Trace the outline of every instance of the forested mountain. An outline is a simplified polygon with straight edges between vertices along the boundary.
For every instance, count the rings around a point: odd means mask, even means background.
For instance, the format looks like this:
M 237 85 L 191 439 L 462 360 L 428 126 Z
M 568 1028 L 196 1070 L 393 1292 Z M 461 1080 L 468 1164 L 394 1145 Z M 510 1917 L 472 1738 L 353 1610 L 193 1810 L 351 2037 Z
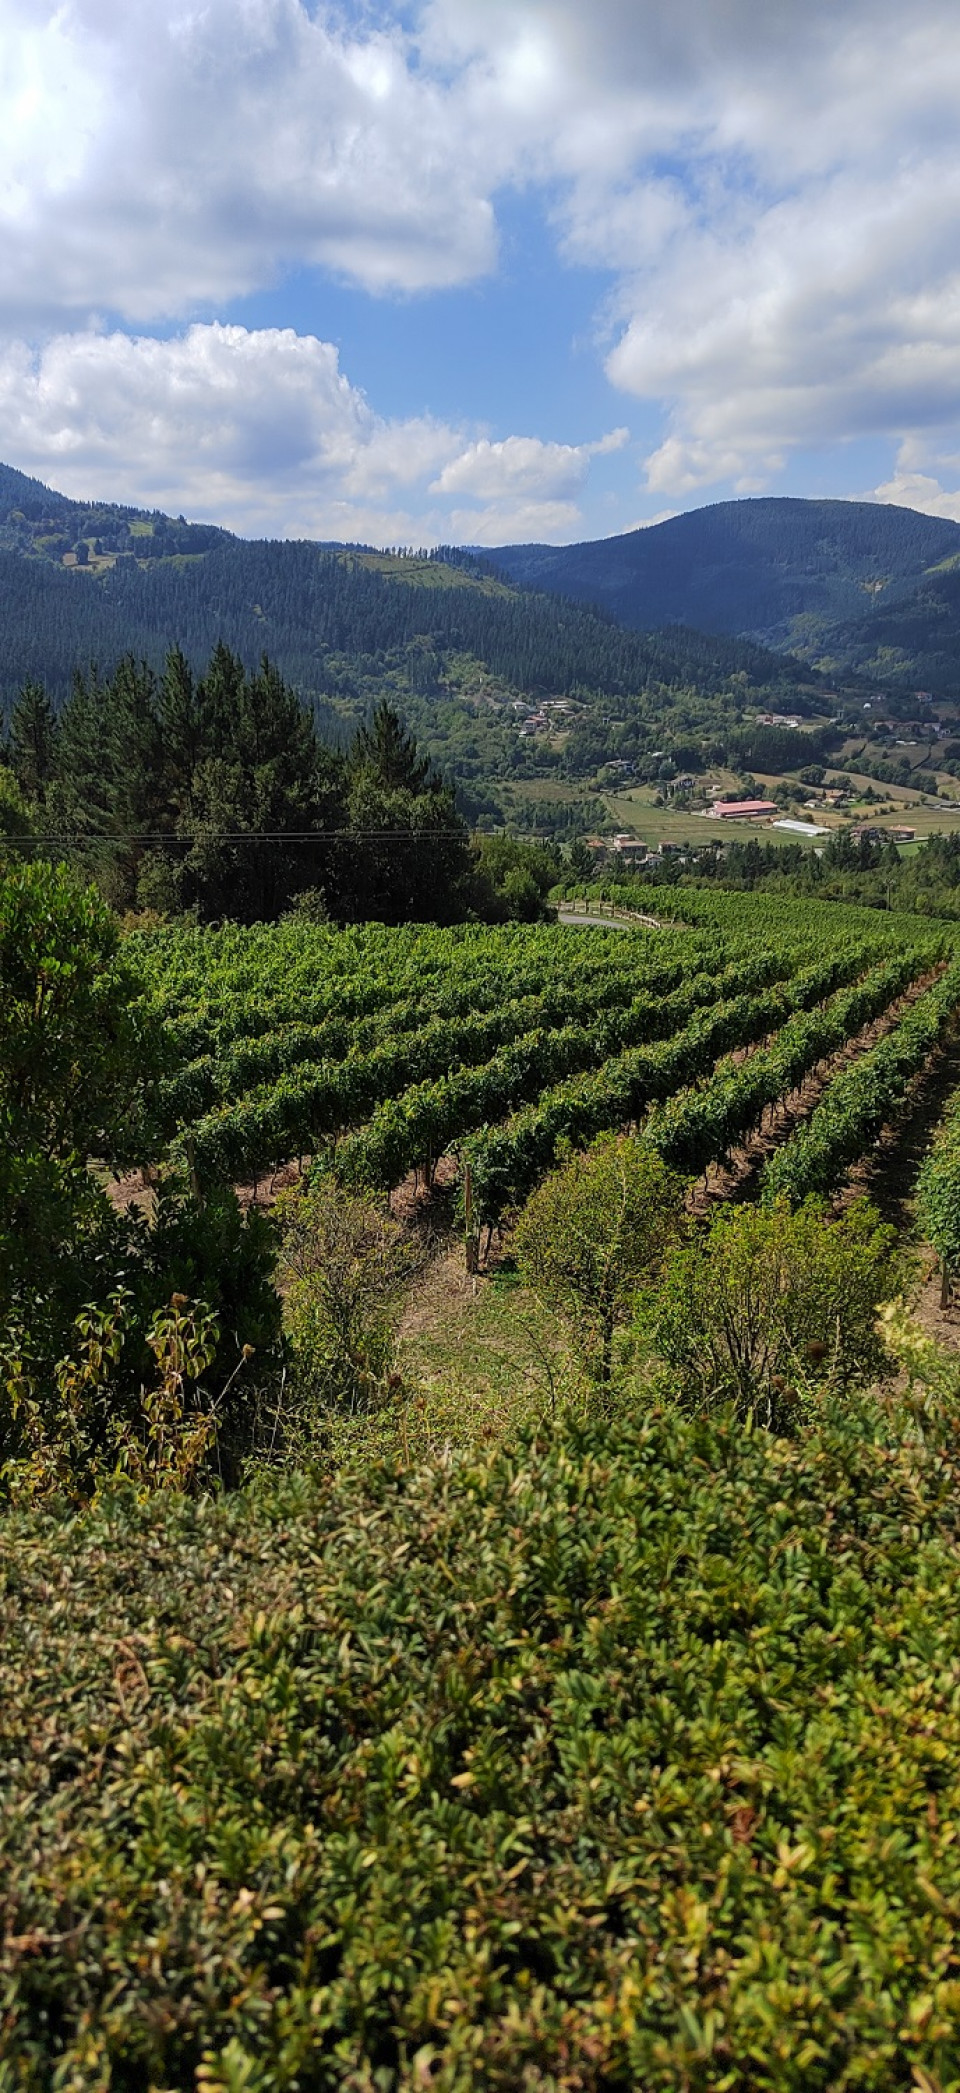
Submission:
M 252 665 L 263 651 L 304 694 L 358 695 L 366 666 L 412 648 L 411 688 L 428 696 L 441 681 L 441 651 L 468 655 L 519 692 L 633 694 L 662 684 L 712 689 L 738 671 L 758 685 L 796 680 L 800 672 L 749 644 L 706 642 L 700 633 L 637 636 L 606 616 L 511 587 L 463 556 L 395 556 L 295 541 L 244 541 L 213 529 L 142 512 L 69 502 L 8 467 L 0 467 L 0 688 L 7 697 L 27 678 L 42 680 L 55 698 L 66 696 L 75 666 L 132 652 L 159 667 L 173 639 L 198 667 L 221 638 Z
M 690 736 L 713 739 L 739 727 L 745 703 L 786 698 L 792 711 L 810 709 L 809 671 L 748 641 L 681 630 L 640 634 L 617 624 L 608 612 L 506 584 L 483 560 L 449 547 L 433 554 L 391 554 L 305 542 L 246 542 L 214 529 L 139 511 L 73 503 L 8 468 L 0 468 L 0 709 L 8 715 L 24 682 L 42 685 L 56 707 L 65 703 L 76 675 L 97 667 L 108 679 L 125 656 L 160 672 L 172 644 L 198 673 L 223 641 L 252 673 L 265 655 L 300 697 L 326 742 L 342 746 L 380 697 L 399 705 L 428 753 L 458 785 L 461 805 L 471 820 L 502 818 L 503 783 L 550 776 L 585 781 L 610 757 L 629 764 L 675 743 L 694 761 Z M 583 826 L 585 812 L 558 800 L 549 824 Z M 512 799 L 512 820 L 538 824 Z M 543 703 L 547 709 L 530 728 L 525 722 Z
M 25 678 L 38 678 L 62 701 L 77 665 L 112 664 L 128 651 L 158 666 L 174 641 L 198 668 L 221 637 L 252 666 L 264 649 L 306 698 L 351 710 L 388 674 L 396 694 L 430 702 L 461 689 L 467 662 L 524 696 L 618 696 L 682 689 L 710 696 L 739 674 L 770 695 L 817 669 L 829 678 L 857 672 L 890 684 L 919 682 L 945 696 L 960 693 L 960 524 L 884 504 L 758 498 L 718 504 L 616 538 L 572 546 L 508 546 L 480 556 L 450 548 L 428 556 L 384 555 L 362 548 L 287 541 L 245 542 L 220 529 L 116 504 L 74 501 L 0 464 L 0 702 L 8 703 Z
M 833 674 L 852 669 L 890 681 L 920 681 L 948 694 L 960 691 L 960 524 L 891 505 L 768 498 L 722 503 L 611 539 L 560 548 L 538 545 L 501 547 L 487 555 L 499 572 L 514 582 L 601 606 L 626 625 L 641 629 L 679 624 L 711 632 L 748 634 L 768 646 L 793 650 Z

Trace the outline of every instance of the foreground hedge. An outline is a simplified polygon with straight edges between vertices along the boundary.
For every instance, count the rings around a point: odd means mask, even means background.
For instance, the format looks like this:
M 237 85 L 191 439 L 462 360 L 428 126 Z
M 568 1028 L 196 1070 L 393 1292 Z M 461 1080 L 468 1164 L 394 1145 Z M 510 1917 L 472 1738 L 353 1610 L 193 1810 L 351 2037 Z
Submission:
M 950 2088 L 960 2085 L 960 1628 L 955 1417 L 920 1443 L 907 1420 L 864 1410 L 798 1446 L 669 1417 L 579 1429 L 476 1466 L 282 1487 L 212 1503 L 115 1501 L 67 1525 L 10 1520 L 0 1531 L 6 1607 L 0 1704 L 1 1882 L 5 1909 L 0 2084 L 5 2088 L 609 2088 Z

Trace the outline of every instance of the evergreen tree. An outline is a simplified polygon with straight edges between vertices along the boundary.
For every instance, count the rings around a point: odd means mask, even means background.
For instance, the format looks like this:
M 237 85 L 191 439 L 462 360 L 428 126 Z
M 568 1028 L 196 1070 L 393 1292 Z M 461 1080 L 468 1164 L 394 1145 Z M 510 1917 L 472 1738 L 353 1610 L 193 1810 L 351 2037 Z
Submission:
M 37 682 L 28 682 L 23 685 L 13 709 L 10 726 L 12 768 L 23 791 L 30 800 L 42 806 L 54 765 L 57 725 L 55 713 L 45 688 Z
M 417 747 L 399 714 L 386 702 L 379 703 L 369 726 L 360 727 L 348 756 L 348 823 L 363 845 L 356 852 L 343 899 L 349 914 L 391 922 L 410 920 L 457 921 L 468 909 L 472 876 L 468 832 L 456 810 L 455 797 Z
M 429 758 L 420 757 L 414 740 L 397 711 L 387 701 L 381 701 L 376 707 L 369 725 L 361 725 L 357 730 L 350 753 L 350 769 L 356 775 L 368 774 L 387 790 L 420 794 L 426 789 L 441 790 L 441 781 L 433 773 Z
M 177 812 L 188 792 L 193 771 L 203 752 L 204 730 L 204 704 L 202 694 L 187 658 L 179 647 L 175 647 L 167 654 L 160 690 L 160 730 L 163 745 L 167 792 L 170 808 Z

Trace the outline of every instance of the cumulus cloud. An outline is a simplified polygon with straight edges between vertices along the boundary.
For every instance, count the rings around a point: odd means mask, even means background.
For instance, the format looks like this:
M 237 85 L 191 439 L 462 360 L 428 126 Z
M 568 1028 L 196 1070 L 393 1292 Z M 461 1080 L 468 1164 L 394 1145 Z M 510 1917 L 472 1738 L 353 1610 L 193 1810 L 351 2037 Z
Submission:
M 318 263 L 345 272 L 372 289 L 419 290 L 458 283 L 490 269 L 495 257 L 495 226 L 489 199 L 490 140 L 483 171 L 461 132 L 456 95 L 414 66 L 409 42 L 397 24 L 352 27 L 297 0 L 124 0 L 7 0 L 0 29 L 0 308 L 11 326 L 111 309 L 135 322 L 184 313 L 199 301 L 220 300 L 268 283 L 289 263 Z
M 930 446 L 921 439 L 909 438 L 899 447 L 893 474 L 889 479 L 861 495 L 861 499 L 908 507 L 932 515 L 960 521 L 960 485 L 955 484 L 953 490 L 944 487 L 936 475 L 927 469 L 930 463 Z M 960 478 L 960 456 L 946 456 L 939 461 L 945 478 L 948 473 L 956 483 Z
M 476 104 L 522 126 L 526 166 L 550 182 L 553 225 L 567 257 L 609 266 L 618 279 L 605 316 L 608 376 L 621 391 L 663 405 L 668 429 L 648 460 L 649 488 L 675 497 L 724 482 L 747 494 L 773 483 L 796 446 L 954 426 L 960 414 L 960 284 L 956 232 L 960 191 L 955 144 L 960 77 L 960 19 L 949 0 L 847 0 L 840 11 L 833 0 L 674 0 L 669 8 L 637 8 L 634 0 L 527 0 L 429 0 L 425 18 L 433 49 L 465 67 Z
M 595 0 L 296 0 L 4 0 L 0 31 L 0 333 L 49 345 L 50 371 L 73 370 L 83 447 L 93 442 L 83 384 L 82 330 L 106 312 L 141 330 L 129 370 L 113 349 L 121 400 L 153 383 L 174 481 L 179 470 L 170 358 L 149 356 L 144 329 L 275 283 L 295 265 L 337 271 L 377 294 L 423 292 L 475 281 L 497 265 L 497 199 L 508 185 L 537 192 L 563 262 L 606 267 L 612 284 L 596 336 L 613 387 L 662 408 L 665 426 L 647 461 L 647 486 L 671 502 L 724 483 L 748 493 L 775 484 L 794 448 L 866 436 L 929 439 L 920 474 L 951 500 L 939 460 L 960 423 L 960 275 L 956 114 L 960 89 L 960 20 L 953 0 L 770 0 L 672 0 L 669 7 Z M 387 485 L 422 488 L 436 508 L 458 499 L 522 523 L 539 502 L 554 534 L 577 525 L 585 446 L 460 433 L 447 444 L 427 420 L 384 425 L 362 438 L 363 403 L 333 409 L 336 388 L 313 351 L 279 351 L 279 398 L 229 417 L 226 378 L 201 380 L 196 343 L 182 390 L 208 383 L 227 417 L 210 412 L 205 488 L 249 488 L 267 454 L 312 457 L 315 401 L 326 400 L 322 459 L 348 423 L 342 498 L 377 511 Z M 63 455 L 80 468 L 64 409 Z M 252 347 L 227 368 L 250 370 Z M 146 447 L 162 479 L 159 444 Z
M 169 341 L 114 332 L 59 335 L 37 352 L 20 341 L 0 349 L 0 453 L 80 499 L 99 494 L 220 521 L 248 533 L 404 542 L 466 537 L 493 543 L 514 535 L 559 536 L 580 519 L 570 493 L 582 486 L 592 456 L 621 444 L 625 430 L 592 444 L 562 447 L 515 435 L 498 444 L 427 416 L 393 420 L 380 416 L 341 370 L 335 345 L 289 330 L 196 324 Z M 446 496 L 483 504 L 451 515 Z
M 568 502 L 582 489 L 592 457 L 621 449 L 629 440 L 629 430 L 620 427 L 598 441 L 577 446 L 515 436 L 495 442 L 482 437 L 446 464 L 430 490 L 441 494 L 466 495 L 488 502 Z

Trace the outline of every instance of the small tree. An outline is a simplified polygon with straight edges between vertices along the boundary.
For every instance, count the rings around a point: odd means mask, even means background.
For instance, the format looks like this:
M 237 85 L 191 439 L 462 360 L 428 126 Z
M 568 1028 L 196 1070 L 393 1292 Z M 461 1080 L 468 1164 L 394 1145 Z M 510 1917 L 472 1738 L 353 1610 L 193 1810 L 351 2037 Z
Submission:
M 583 840 L 578 837 L 569 846 L 568 859 L 569 869 L 572 879 L 583 881 L 591 879 L 596 869 L 595 857 Z
M 877 1332 L 877 1310 L 893 1286 L 895 1231 L 881 1224 L 874 1209 L 861 1201 L 837 1221 L 829 1222 L 823 1202 L 811 1200 L 793 1212 L 784 1201 L 768 1211 L 752 1206 L 722 1208 L 706 1233 L 671 1251 L 657 1298 L 650 1303 L 646 1329 L 663 1366 L 662 1390 L 690 1410 L 732 1402 L 740 1416 L 752 1415 L 772 1430 L 792 1430 L 806 1398 L 830 1385 L 840 1389 L 884 1370 L 884 1351 Z
M 321 1178 L 304 1188 L 297 1188 L 277 1203 L 282 1232 L 281 1272 L 286 1282 L 288 1322 L 301 1398 L 321 1410 L 351 1416 L 374 1409 L 386 1391 L 394 1361 L 397 1329 L 403 1301 L 419 1261 L 416 1246 L 406 1237 L 400 1225 L 360 1194 L 348 1194 L 330 1178 Z
M 116 924 L 99 896 L 62 867 L 33 863 L 14 865 L 0 876 L 0 1316 L 25 1292 L 50 1312 L 62 1261 L 102 1202 L 86 1166 L 91 1155 L 113 1160 L 125 1157 L 153 1054 L 137 1002 L 138 986 L 121 954 Z
M 605 1389 L 610 1382 L 615 1329 L 628 1318 L 636 1293 L 656 1277 L 668 1248 L 677 1241 L 683 1227 L 682 1182 L 635 1142 L 608 1135 L 552 1173 L 532 1196 L 518 1222 L 512 1241 L 521 1277 L 566 1324 L 574 1350 L 590 1377 Z

